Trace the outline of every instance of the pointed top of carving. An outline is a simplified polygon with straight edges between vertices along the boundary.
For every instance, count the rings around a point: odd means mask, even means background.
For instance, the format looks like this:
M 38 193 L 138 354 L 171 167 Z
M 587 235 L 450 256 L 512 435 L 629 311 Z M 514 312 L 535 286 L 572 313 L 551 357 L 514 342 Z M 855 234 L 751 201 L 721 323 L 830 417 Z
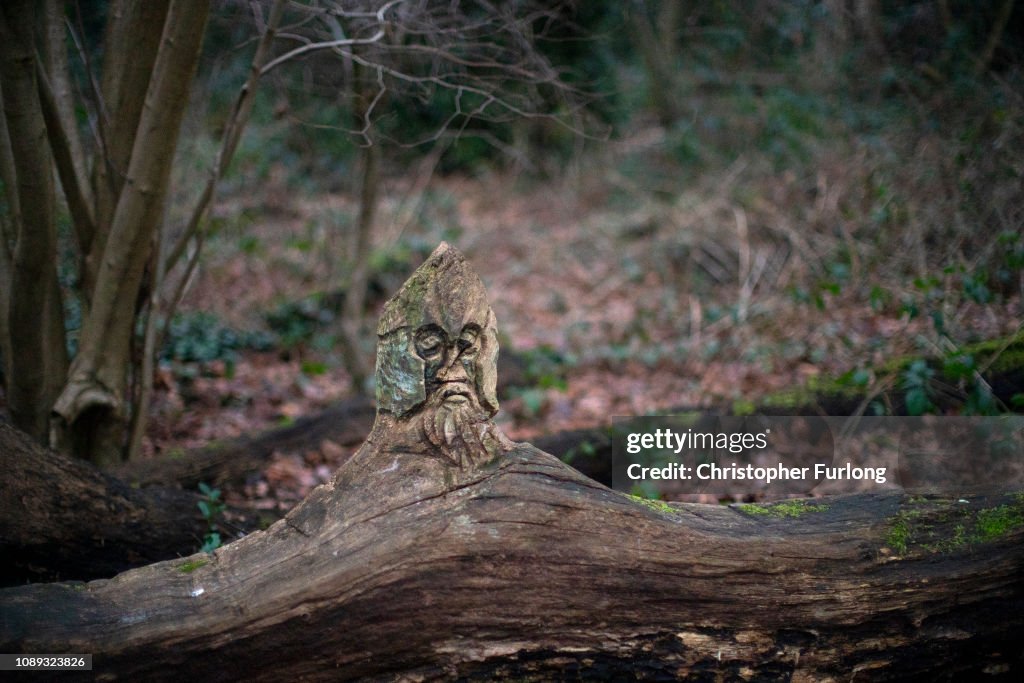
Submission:
M 453 251 L 457 255 L 464 260 L 464 256 L 459 251 L 455 249 L 446 241 L 441 241 L 439 244 L 428 258 L 428 261 L 448 251 Z
M 483 282 L 461 252 L 446 242 L 442 242 L 409 278 L 398 292 L 385 305 L 377 330 L 379 336 L 383 336 L 403 327 L 415 329 L 427 324 L 436 324 L 452 335 L 457 336 L 462 327 L 470 322 L 475 322 L 482 327 L 486 323 L 489 307 Z

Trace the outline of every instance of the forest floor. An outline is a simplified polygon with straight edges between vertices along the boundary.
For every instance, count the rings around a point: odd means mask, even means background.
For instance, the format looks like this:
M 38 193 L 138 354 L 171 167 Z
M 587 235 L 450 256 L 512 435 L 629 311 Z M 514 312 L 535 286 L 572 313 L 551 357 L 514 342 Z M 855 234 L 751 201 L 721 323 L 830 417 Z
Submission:
M 954 343 L 995 338 L 1021 330 L 1024 317 L 1019 286 L 982 304 L 959 293 L 970 261 L 933 274 L 925 264 L 906 264 L 915 252 L 914 238 L 850 216 L 872 208 L 839 156 L 802 177 L 741 159 L 720 171 L 686 184 L 649 163 L 640 177 L 624 171 L 623 158 L 653 154 L 661 142 L 656 137 L 631 141 L 627 150 L 589 160 L 586 171 L 571 165 L 558 181 L 542 182 L 509 172 L 433 178 L 426 193 L 412 194 L 410 181 L 386 181 L 373 260 L 381 288 L 367 314 L 365 351 L 372 359 L 375 320 L 381 304 L 443 238 L 459 247 L 482 275 L 497 317 L 503 350 L 519 356 L 531 383 L 504 396 L 498 419 L 511 438 L 522 440 L 565 429 L 606 425 L 614 415 L 656 414 L 680 406 L 726 411 L 756 402 L 765 395 L 825 378 L 852 378 L 864 386 L 899 380 L 877 373 L 887 359 L 911 354 L 944 355 Z M 199 323 L 246 331 L 276 329 L 278 342 L 269 350 L 240 349 L 196 364 L 169 357 L 161 366 L 145 448 L 147 458 L 284 425 L 354 394 L 343 366 L 328 295 L 343 288 L 346 247 L 344 229 L 355 209 L 351 197 L 331 194 L 305 197 L 274 184 L 250 196 L 237 195 L 222 202 L 213 217 L 222 224 L 180 309 L 184 316 L 207 315 Z M 227 495 L 231 502 L 283 509 L 327 478 L 349 451 L 326 441 L 275 457 L 262 477 Z M 919 271 L 912 285 L 905 268 Z

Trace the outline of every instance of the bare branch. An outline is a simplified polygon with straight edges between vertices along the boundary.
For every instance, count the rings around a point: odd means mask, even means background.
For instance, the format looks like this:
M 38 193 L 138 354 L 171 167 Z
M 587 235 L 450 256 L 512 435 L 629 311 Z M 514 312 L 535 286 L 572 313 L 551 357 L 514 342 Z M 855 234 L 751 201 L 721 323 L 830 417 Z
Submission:
M 8 208 L 8 219 L 0 224 L 0 248 L 3 252 L 0 257 L 13 258 L 11 248 L 16 236 L 16 227 L 20 222 L 20 206 L 17 188 L 17 182 L 15 164 L 6 122 L 6 117 L 2 115 L 4 109 L 0 106 L 0 180 L 4 185 L 4 190 Z M 9 291 L 7 281 L 0 281 L 3 286 L 2 291 Z M 0 87 L 0 105 L 3 103 L 3 93 Z
M 45 55 L 45 69 L 58 116 L 62 124 L 77 178 L 87 205 L 92 203 L 90 188 L 84 180 L 87 176 L 85 169 L 85 155 L 75 115 L 75 105 L 68 63 L 67 36 L 64 18 L 63 2 L 59 0 L 47 0 L 45 12 L 45 30 L 46 34 Z
M 379 42 L 384 36 L 383 25 L 385 21 L 384 16 L 389 9 L 406 0 L 392 0 L 380 8 L 375 15 L 381 26 L 373 36 L 364 39 L 352 38 L 344 38 L 323 42 L 306 44 L 282 55 L 269 62 L 262 68 L 261 75 L 268 73 L 278 66 L 304 54 L 312 52 L 349 46 L 373 44 Z
M 84 47 L 82 41 L 70 20 L 65 19 L 66 24 L 83 64 L 91 96 L 93 100 L 96 114 L 94 122 L 90 116 L 90 128 L 93 132 L 99 155 L 105 164 L 110 164 L 109 149 L 107 143 L 107 130 L 109 126 L 109 121 L 103 98 L 95 77 L 88 51 Z M 79 24 L 81 20 L 79 15 Z
M 82 254 L 87 252 L 95 231 L 95 221 L 91 206 L 87 185 L 76 162 L 75 153 L 48 78 L 41 61 L 37 60 L 37 84 L 42 111 L 46 124 L 48 138 L 54 157 L 55 163 L 73 221 Z
M 975 72 L 978 75 L 983 74 L 988 68 L 991 63 L 1000 42 L 1006 26 L 1013 12 L 1015 0 L 1003 0 L 984 47 L 977 60 Z
M 157 329 L 157 321 L 160 315 L 160 298 L 159 291 L 165 275 L 163 253 L 165 230 L 157 231 L 154 262 L 143 341 L 142 362 L 138 377 L 138 390 L 135 395 L 135 404 L 130 423 L 127 450 L 127 461 L 135 460 L 139 455 L 148 420 L 150 398 L 152 393 L 158 335 L 162 338 Z

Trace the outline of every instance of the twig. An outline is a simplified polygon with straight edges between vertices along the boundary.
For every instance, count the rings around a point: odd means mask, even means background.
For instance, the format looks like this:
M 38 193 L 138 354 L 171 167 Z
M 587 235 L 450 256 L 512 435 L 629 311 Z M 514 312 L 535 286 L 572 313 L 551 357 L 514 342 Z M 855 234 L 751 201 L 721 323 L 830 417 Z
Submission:
M 113 183 L 113 176 L 117 175 L 123 178 L 124 174 L 114 167 L 109 152 L 106 133 L 109 122 L 104 100 L 99 87 L 96 83 L 91 61 L 78 33 L 69 20 L 65 18 L 66 25 L 82 61 L 90 91 L 96 108 L 96 121 L 94 125 L 90 116 L 90 127 L 95 137 L 101 158 L 108 169 L 111 183 Z M 80 9 L 76 2 L 77 22 L 81 28 L 82 23 Z
M 987 70 L 994 56 L 996 50 L 1002 38 L 1003 33 L 1008 22 L 1013 12 L 1015 0 L 1004 0 L 992 28 L 985 46 L 977 61 L 975 71 L 976 75 L 980 76 Z
M 43 67 L 41 58 L 37 55 L 36 64 L 37 87 L 42 111 L 45 120 L 49 143 L 53 152 L 55 164 L 79 240 L 79 244 L 83 254 L 87 252 L 92 237 L 95 233 L 95 222 L 87 192 L 85 181 L 79 174 L 75 164 L 68 132 L 64 127 L 48 77 Z
M 387 11 L 404 0 L 392 0 L 380 8 L 375 15 L 381 26 L 373 36 L 364 39 L 352 38 L 344 38 L 323 42 L 307 44 L 292 50 L 274 59 L 261 68 L 260 75 L 264 75 L 282 64 L 302 55 L 316 51 L 356 45 L 366 45 L 379 42 L 385 35 L 383 26 L 385 22 L 384 16 Z

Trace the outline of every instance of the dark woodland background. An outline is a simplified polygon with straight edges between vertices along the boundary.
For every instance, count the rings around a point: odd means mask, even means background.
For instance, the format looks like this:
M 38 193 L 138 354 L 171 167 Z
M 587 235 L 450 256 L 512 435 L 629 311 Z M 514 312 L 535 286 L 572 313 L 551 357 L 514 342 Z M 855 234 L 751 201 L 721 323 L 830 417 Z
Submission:
M 260 54 L 273 3 L 213 2 L 195 70 L 165 101 L 181 105 L 180 138 L 117 150 L 128 134 L 118 128 L 133 73 L 144 32 L 112 30 L 111 13 L 133 3 L 84 1 L 5 9 L 3 253 L 3 417 L 43 441 L 111 468 L 184 461 L 199 450 L 232 452 L 242 438 L 261 461 L 229 474 L 208 469 L 176 481 L 202 490 L 211 532 L 195 548 L 228 540 L 235 527 L 216 520 L 224 503 L 279 516 L 332 474 L 366 432 L 378 308 L 442 239 L 462 249 L 487 283 L 502 338 L 500 424 L 517 441 L 575 433 L 548 449 L 585 470 L 612 415 L 655 414 L 683 408 L 735 413 L 938 414 L 990 415 L 1024 410 L 1024 6 L 1014 0 L 621 2 L 303 3 L 284 7 L 274 40 Z M 138 284 L 109 296 L 112 309 L 131 313 L 112 342 L 91 318 L 102 308 L 100 256 L 82 236 L 86 223 L 101 233 L 104 217 L 135 240 L 122 243 Z M 165 159 L 163 201 L 139 211 L 142 233 L 120 218 L 124 176 L 139 159 Z M 105 384 L 105 399 L 71 407 L 77 355 L 93 347 L 96 364 L 124 380 Z M 52 155 L 31 163 L 17 128 L 47 113 L 44 80 L 66 120 L 63 144 L 51 117 L 32 144 Z M 88 188 L 93 210 L 77 209 L 61 167 Z M 238 97 L 256 62 L 266 73 Z M 65 424 L 50 427 L 55 403 Z

